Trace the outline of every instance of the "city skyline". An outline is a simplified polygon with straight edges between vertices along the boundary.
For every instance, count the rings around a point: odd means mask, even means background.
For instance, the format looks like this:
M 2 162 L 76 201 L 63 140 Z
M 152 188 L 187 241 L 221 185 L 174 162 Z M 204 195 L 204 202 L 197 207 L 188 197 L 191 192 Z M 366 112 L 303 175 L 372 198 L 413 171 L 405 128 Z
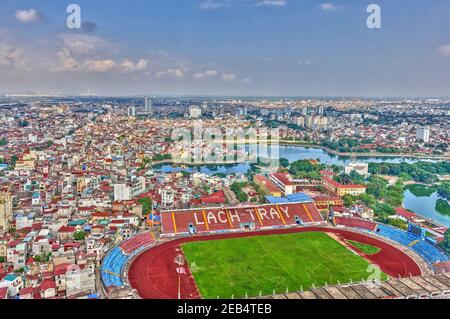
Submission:
M 67 3 L 40 3 L 24 0 L 20 1 L 3 1 L 0 6 L 0 94 L 42 94 L 119 96 L 132 95 L 273 96 L 315 96 L 338 97 L 344 96 L 379 97 L 446 97 L 450 83 L 450 33 L 446 28 L 450 5 L 444 1 L 436 1 L 432 8 L 423 1 L 410 1 L 408 5 L 378 1 L 382 11 L 382 29 L 370 30 L 366 25 L 368 2 L 354 1 L 303 1 L 215 0 L 163 1 L 115 1 L 107 4 L 89 1 L 76 1 L 81 8 L 82 26 L 81 30 L 69 30 L 65 24 Z

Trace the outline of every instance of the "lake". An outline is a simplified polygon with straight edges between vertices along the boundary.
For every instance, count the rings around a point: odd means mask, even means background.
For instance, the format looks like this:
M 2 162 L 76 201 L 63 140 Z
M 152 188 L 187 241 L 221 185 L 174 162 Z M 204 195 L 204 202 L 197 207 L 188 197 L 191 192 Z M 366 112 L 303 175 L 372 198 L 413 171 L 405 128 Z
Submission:
M 273 146 L 267 151 L 271 154 L 277 154 L 278 152 L 280 158 L 285 158 L 292 162 L 305 159 L 318 159 L 321 163 L 329 165 L 336 165 L 345 166 L 353 160 L 349 157 L 337 156 L 326 151 L 320 148 L 311 147 L 289 146 Z M 180 171 L 199 172 L 207 174 L 222 173 L 228 174 L 237 173 L 247 173 L 250 169 L 250 162 L 245 163 L 225 165 L 227 166 L 220 165 L 215 167 L 211 165 L 198 166 L 185 169 L 172 165 L 164 165 L 155 170 L 167 173 Z M 418 159 L 406 157 L 398 157 L 394 158 L 388 157 L 359 157 L 355 160 L 358 162 L 374 162 L 378 163 L 382 162 L 389 163 L 412 163 L 420 161 Z
M 439 199 L 438 193 L 434 193 L 428 197 L 418 197 L 413 194 L 408 190 L 405 193 L 404 203 L 403 207 L 419 215 L 433 220 L 447 227 L 450 227 L 450 216 L 444 215 L 435 210 L 437 200 Z

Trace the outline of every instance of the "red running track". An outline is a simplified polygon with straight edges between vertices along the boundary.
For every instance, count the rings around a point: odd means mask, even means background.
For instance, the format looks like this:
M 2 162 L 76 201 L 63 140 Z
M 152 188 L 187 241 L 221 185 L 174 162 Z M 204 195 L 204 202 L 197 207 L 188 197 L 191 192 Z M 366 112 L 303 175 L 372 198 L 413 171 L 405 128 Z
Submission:
M 382 271 L 392 277 L 398 277 L 421 276 L 421 270 L 412 258 L 400 250 L 385 242 L 375 238 L 347 230 L 322 227 L 306 227 L 298 228 L 242 233 L 236 233 L 182 238 L 167 242 L 143 252 L 131 264 L 128 275 L 131 286 L 138 291 L 139 295 L 145 299 L 178 299 L 179 278 L 174 261 L 175 257 L 181 253 L 180 245 L 187 242 L 217 240 L 243 237 L 262 236 L 316 231 L 321 232 L 333 233 L 345 240 L 352 240 L 377 247 L 382 250 L 374 255 L 366 255 L 359 253 L 372 263 L 378 265 Z M 181 299 L 199 299 L 200 295 L 190 270 L 186 267 L 186 273 L 180 276 Z

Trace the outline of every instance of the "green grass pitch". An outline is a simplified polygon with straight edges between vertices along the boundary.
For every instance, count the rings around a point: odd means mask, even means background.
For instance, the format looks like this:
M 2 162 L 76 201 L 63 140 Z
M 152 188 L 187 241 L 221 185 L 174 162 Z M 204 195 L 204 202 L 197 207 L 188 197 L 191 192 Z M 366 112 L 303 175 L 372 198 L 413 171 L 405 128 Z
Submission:
M 262 295 L 272 295 L 274 288 L 276 293 L 284 293 L 288 287 L 289 292 L 310 289 L 314 285 L 318 287 L 327 284 L 347 283 L 367 278 L 371 275 L 367 270 L 370 263 L 324 233 L 313 232 L 279 235 L 273 235 L 187 243 L 181 246 L 203 298 L 212 299 L 219 297 L 224 298 L 241 298 L 258 296 L 261 290 Z M 387 279 L 386 275 L 382 273 L 382 280 Z
M 382 250 L 380 248 L 369 245 L 363 244 L 356 241 L 348 241 L 351 245 L 357 248 L 363 252 L 365 254 L 369 255 L 373 255 L 378 253 Z

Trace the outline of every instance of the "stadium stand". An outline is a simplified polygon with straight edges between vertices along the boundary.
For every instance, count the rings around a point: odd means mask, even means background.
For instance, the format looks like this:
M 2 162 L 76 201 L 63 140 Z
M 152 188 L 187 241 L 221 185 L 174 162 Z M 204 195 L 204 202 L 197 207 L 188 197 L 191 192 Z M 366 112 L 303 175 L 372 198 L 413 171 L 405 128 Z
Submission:
M 351 284 L 332 286 L 317 288 L 307 291 L 293 292 L 276 295 L 261 297 L 263 299 L 450 299 L 450 274 L 440 274 L 433 276 L 426 276 L 407 278 L 392 279 L 378 284 L 369 281 Z
M 433 266 L 437 275 L 438 274 L 450 273 L 450 261 L 445 262 L 435 263 Z
M 119 246 L 126 255 L 130 255 L 132 253 L 137 249 L 143 246 L 145 246 L 154 242 L 155 240 L 152 234 L 148 233 L 145 233 L 138 235 L 124 242 Z
M 218 208 L 189 210 L 167 211 L 161 213 L 163 234 L 167 235 L 182 234 L 194 234 L 209 233 L 231 231 L 240 231 L 250 229 L 257 229 L 274 228 L 299 225 L 303 225 L 324 224 L 325 222 L 314 204 L 310 202 L 304 203 L 294 203 L 274 205 L 267 205 L 227 208 Z
M 422 257 L 432 268 L 434 264 L 450 261 L 450 257 L 438 247 L 428 240 L 423 239 L 418 235 L 383 224 L 378 224 L 364 220 L 355 218 L 339 217 L 335 217 L 335 222 L 337 226 L 343 226 L 370 232 L 374 233 L 380 236 L 396 242 L 412 250 Z
M 114 247 L 104 259 L 101 269 L 102 279 L 105 286 L 106 287 L 114 286 L 119 287 L 123 287 L 123 282 L 121 276 L 123 269 L 127 261 L 127 256 L 123 254 L 122 250 L 118 247 Z
M 424 240 L 421 240 L 420 237 L 409 232 L 403 231 L 386 225 L 378 224 L 375 233 L 381 236 L 397 242 L 402 245 L 411 249 L 421 256 L 425 261 L 431 265 L 440 262 L 445 262 L 450 260 L 449 256 L 448 256 L 442 251 L 437 247 Z
M 354 218 L 340 217 L 335 217 L 335 221 L 337 226 L 343 226 L 351 228 L 361 229 L 364 230 L 373 231 L 377 225 L 376 223 L 369 221 L 361 219 Z
M 128 261 L 136 254 L 145 249 L 150 245 L 156 242 L 155 239 L 151 233 L 142 233 L 124 242 L 119 246 L 112 248 L 104 258 L 100 270 L 103 283 L 105 287 L 109 287 L 113 286 L 118 287 L 123 287 L 122 274 Z

